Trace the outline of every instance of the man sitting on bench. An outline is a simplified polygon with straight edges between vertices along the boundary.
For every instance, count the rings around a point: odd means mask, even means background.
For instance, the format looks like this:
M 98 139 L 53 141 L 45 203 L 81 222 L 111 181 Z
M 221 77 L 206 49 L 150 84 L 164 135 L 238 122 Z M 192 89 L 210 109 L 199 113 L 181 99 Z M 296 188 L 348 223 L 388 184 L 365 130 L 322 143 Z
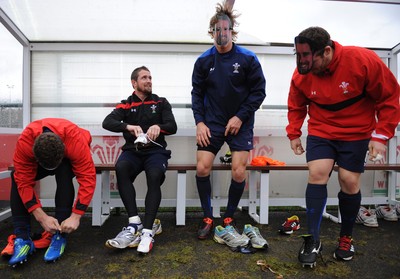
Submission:
M 126 142 L 122 149 L 122 153 L 116 163 L 116 174 L 119 193 L 128 214 L 128 226 L 121 231 L 115 238 L 107 240 L 106 247 L 122 248 L 138 246 L 137 251 L 144 254 L 149 253 L 154 243 L 154 235 L 161 232 L 161 226 L 159 220 L 155 221 L 161 199 L 161 186 L 165 179 L 165 174 L 170 157 L 171 151 L 166 149 L 165 135 L 176 134 L 177 126 L 171 106 L 167 100 L 152 93 L 152 77 L 149 70 L 144 66 L 134 69 L 131 75 L 131 82 L 135 91 L 125 100 L 121 101 L 116 107 L 103 121 L 103 128 L 113 132 L 122 132 Z M 132 184 L 136 178 L 144 169 L 146 175 L 148 189 L 145 200 L 145 212 L 143 225 L 138 214 L 135 189 Z

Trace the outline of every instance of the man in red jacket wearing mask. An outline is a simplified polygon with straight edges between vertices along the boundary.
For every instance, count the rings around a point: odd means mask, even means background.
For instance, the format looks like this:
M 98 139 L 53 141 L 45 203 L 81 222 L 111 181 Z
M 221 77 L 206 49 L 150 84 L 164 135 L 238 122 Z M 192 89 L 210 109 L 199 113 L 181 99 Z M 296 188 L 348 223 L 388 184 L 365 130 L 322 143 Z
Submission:
M 300 140 L 302 123 L 309 114 L 306 150 L 306 158 L 309 170 L 306 198 L 308 236 L 304 238 L 304 243 L 299 252 L 299 261 L 304 265 L 314 266 L 318 254 L 322 248 L 319 233 L 322 215 L 327 199 L 327 185 L 334 163 L 339 166 L 338 174 L 340 189 L 338 195 L 340 212 L 342 221 L 338 246 L 333 255 L 338 260 L 351 260 L 354 255 L 352 232 L 361 201 L 360 177 L 364 170 L 365 158 L 368 150 L 371 161 L 385 156 L 387 141 L 392 138 L 400 119 L 399 95 L 400 91 L 398 82 L 389 69 L 373 51 L 364 48 L 352 46 L 343 46 L 331 40 L 328 32 L 321 27 L 310 27 L 300 33 L 295 39 L 297 67 L 292 77 L 288 100 L 288 117 L 289 123 L 286 129 L 292 150 L 297 156 L 305 152 Z
M 11 175 L 12 183 L 10 200 L 15 237 L 14 246 L 14 252 L 9 262 L 10 266 L 14 266 L 27 260 L 28 255 L 32 254 L 35 248 L 30 235 L 30 218 L 32 214 L 45 231 L 52 234 L 52 239 L 44 257 L 45 261 L 49 262 L 57 260 L 63 253 L 66 245 L 66 235 L 76 230 L 80 224 L 80 218 L 85 212 L 90 203 L 95 189 L 96 179 L 95 169 L 90 149 L 91 137 L 90 133 L 66 119 L 48 118 L 35 121 L 29 124 L 23 131 L 17 142 L 13 160 L 14 164 L 14 170 Z M 56 184 L 55 205 L 55 218 L 47 214 L 42 208 L 41 202 L 35 192 L 34 187 L 37 181 L 49 175 L 55 175 Z M 75 176 L 79 186 L 77 198 L 72 180 Z

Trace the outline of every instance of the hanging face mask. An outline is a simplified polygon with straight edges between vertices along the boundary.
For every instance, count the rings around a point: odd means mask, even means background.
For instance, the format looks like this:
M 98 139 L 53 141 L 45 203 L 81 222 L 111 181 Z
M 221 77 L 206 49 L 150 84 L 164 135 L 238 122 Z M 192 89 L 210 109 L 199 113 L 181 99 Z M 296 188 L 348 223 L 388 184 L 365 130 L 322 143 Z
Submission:
M 231 42 L 232 38 L 232 29 L 230 21 L 228 17 L 225 16 L 220 18 L 213 28 L 213 35 L 215 43 L 220 46 L 225 46 L 229 44 Z

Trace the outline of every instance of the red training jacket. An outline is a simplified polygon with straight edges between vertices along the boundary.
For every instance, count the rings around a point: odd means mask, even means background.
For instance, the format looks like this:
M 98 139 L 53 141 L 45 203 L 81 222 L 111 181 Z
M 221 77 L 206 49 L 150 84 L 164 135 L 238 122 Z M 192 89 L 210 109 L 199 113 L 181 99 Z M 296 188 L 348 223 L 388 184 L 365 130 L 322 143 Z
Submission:
M 364 48 L 351 46 L 343 46 L 334 41 L 334 54 L 325 75 L 319 76 L 311 74 L 300 75 L 296 69 L 292 77 L 288 100 L 288 116 L 289 124 L 286 128 L 288 138 L 292 140 L 302 136 L 301 128 L 308 112 L 309 116 L 308 125 L 308 134 L 332 140 L 352 141 L 356 140 L 371 139 L 385 144 L 393 136 L 400 119 L 400 109 L 399 104 L 400 88 L 398 82 L 390 70 L 373 51 Z
M 76 176 L 79 186 L 77 198 L 74 204 L 72 211 L 77 214 L 83 215 L 89 204 L 93 196 L 96 184 L 96 174 L 93 160 L 91 155 L 90 146 L 92 140 L 89 131 L 81 128 L 66 119 L 52 118 L 47 118 L 32 122 L 24 129 L 17 142 L 13 160 L 15 170 L 14 177 L 22 200 L 27 208 L 28 212 L 32 212 L 33 210 L 42 206 L 39 199 L 34 191 L 35 181 L 38 165 L 33 153 L 33 145 L 35 140 L 43 131 L 44 126 L 48 128 L 62 139 L 65 147 L 65 152 L 64 157 L 69 159 L 72 166 L 72 170 Z

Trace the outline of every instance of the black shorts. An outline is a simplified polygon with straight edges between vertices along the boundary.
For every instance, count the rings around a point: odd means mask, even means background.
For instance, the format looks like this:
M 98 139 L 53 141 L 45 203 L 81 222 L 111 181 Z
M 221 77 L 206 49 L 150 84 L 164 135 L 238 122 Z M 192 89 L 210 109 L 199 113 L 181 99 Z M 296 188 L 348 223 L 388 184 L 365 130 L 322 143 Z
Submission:
M 320 159 L 332 159 L 336 162 L 338 166 L 345 169 L 349 171 L 360 173 L 364 172 L 364 168 L 366 155 L 368 150 L 369 139 L 364 140 L 350 141 L 330 140 L 314 136 L 307 136 L 306 157 L 307 162 Z
M 253 149 L 253 130 L 247 130 L 245 131 L 239 130 L 239 133 L 237 135 L 233 135 L 229 134 L 226 137 L 224 134 L 225 131 L 221 132 L 211 131 L 210 145 L 203 147 L 197 145 L 198 149 L 196 150 L 202 150 L 211 152 L 215 155 L 218 153 L 225 141 L 228 144 L 230 151 L 249 151 Z
M 143 152 L 137 152 L 129 150 L 126 150 L 122 152 L 117 161 L 117 163 L 120 161 L 129 161 L 135 169 L 137 173 L 141 172 L 142 170 L 146 170 L 154 168 L 162 169 L 165 173 L 168 165 L 168 161 L 171 157 L 171 150 L 159 149 L 155 151 Z

